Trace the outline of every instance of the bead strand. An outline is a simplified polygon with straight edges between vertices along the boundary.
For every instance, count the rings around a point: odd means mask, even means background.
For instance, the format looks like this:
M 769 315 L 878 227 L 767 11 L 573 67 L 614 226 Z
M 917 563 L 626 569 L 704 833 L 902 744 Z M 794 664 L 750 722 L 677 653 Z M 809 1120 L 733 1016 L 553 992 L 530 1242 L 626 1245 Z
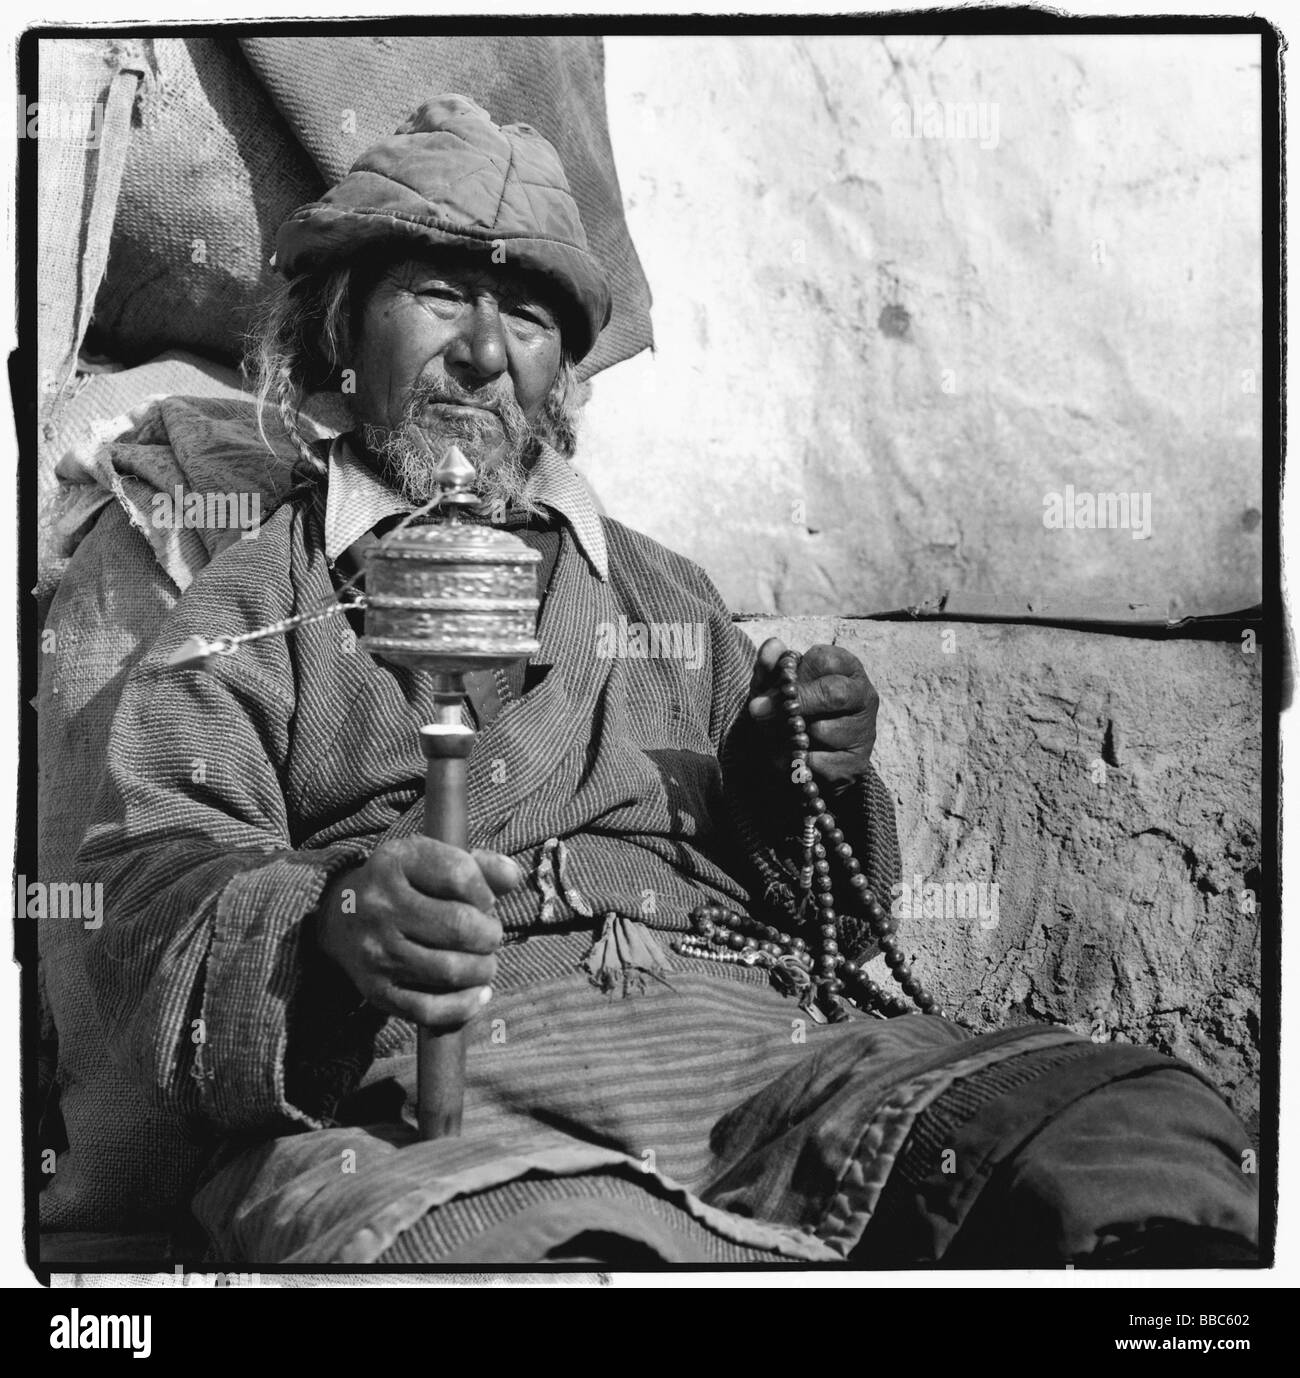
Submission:
M 814 851 L 815 882 L 823 941 L 817 967 L 819 980 L 825 988 L 837 994 L 847 977 L 861 993 L 879 1004 L 883 998 L 891 1008 L 903 1003 L 889 996 L 839 952 L 829 858 L 833 856 L 847 878 L 852 895 L 863 912 L 894 980 L 923 1013 L 937 1013 L 939 1008 L 910 967 L 895 935 L 896 923 L 870 890 L 869 881 L 829 808 L 825 804 L 807 766 L 810 744 L 806 721 L 799 711 L 798 654 L 786 651 L 778 662 L 779 691 L 790 734 L 793 766 L 792 775 L 803 796 L 806 823 L 821 832 L 823 860 L 819 868 Z
M 724 962 L 763 966 L 771 970 L 773 980 L 791 990 L 801 990 L 807 1002 L 818 998 L 831 1004 L 842 993 L 857 1004 L 894 1016 L 909 1012 L 909 1004 L 868 977 L 861 964 L 841 951 L 842 928 L 835 901 L 832 858 L 847 880 L 851 899 L 861 912 L 895 982 L 922 1013 L 940 1014 L 938 1005 L 913 972 L 896 937 L 897 922 L 875 896 L 857 858 L 819 792 L 808 765 L 811 740 L 799 709 L 798 654 L 785 652 L 778 661 L 778 691 L 791 736 L 791 778 L 802 796 L 801 864 L 794 920 L 809 936 L 792 935 L 716 904 L 701 904 L 691 914 L 693 934 L 674 945 L 682 954 Z

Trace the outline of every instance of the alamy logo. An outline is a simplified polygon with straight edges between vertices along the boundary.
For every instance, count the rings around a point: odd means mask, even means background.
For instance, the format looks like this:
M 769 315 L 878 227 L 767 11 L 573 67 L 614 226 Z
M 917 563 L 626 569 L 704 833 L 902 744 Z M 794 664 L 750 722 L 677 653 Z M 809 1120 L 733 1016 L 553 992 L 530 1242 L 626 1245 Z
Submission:
M 706 627 L 699 623 L 647 623 L 631 621 L 621 614 L 615 623 L 604 622 L 597 624 L 595 655 L 601 659 L 667 659 L 682 660 L 691 670 L 698 670 L 703 662 Z
M 209 1274 L 187 1271 L 178 1263 L 171 1274 L 155 1274 L 152 1286 L 183 1288 L 212 1288 L 221 1289 L 241 1287 L 259 1287 L 263 1286 L 261 1273 L 221 1273 Z
M 69 1315 L 55 1315 L 51 1320 L 50 1347 L 57 1349 L 131 1349 L 135 1358 L 148 1358 L 151 1353 L 151 1316 L 132 1315 L 102 1316 L 82 1313 L 74 1307 Z
M 185 492 L 183 485 L 176 484 L 172 492 L 156 492 L 151 499 L 151 522 L 156 529 L 241 530 L 245 540 L 256 534 L 261 518 L 259 492 Z
M 36 881 L 28 883 L 25 875 L 18 875 L 15 882 L 15 918 L 20 919 L 75 919 L 81 921 L 86 929 L 99 929 L 103 921 L 103 883 L 48 882 Z
M 18 138 L 42 139 L 78 144 L 87 148 L 98 148 L 101 142 L 105 108 L 101 101 L 86 99 L 74 101 L 54 100 L 29 102 L 25 95 L 19 94 L 17 104 Z
M 977 102 L 928 101 L 894 106 L 891 134 L 896 138 L 966 140 L 978 140 L 981 149 L 990 150 L 998 146 L 1000 109 L 997 103 Z
M 1048 492 L 1043 499 L 1043 525 L 1049 529 L 1107 529 L 1130 530 L 1133 539 L 1148 539 L 1151 534 L 1151 492 L 1077 493 L 1072 485 L 1066 485 L 1064 493 Z
M 980 929 L 987 931 L 997 927 L 1000 921 L 1000 888 L 998 882 L 954 881 L 941 882 L 929 881 L 919 872 L 912 876 L 912 883 L 900 882 L 892 886 L 890 912 L 895 919 L 940 918 L 950 920 L 978 920 Z

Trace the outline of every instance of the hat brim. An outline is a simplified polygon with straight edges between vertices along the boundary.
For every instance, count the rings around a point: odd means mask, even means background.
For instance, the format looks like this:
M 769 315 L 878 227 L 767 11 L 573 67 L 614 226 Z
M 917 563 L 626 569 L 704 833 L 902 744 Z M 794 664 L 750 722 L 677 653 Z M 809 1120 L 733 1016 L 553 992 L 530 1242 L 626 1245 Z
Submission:
M 341 208 L 318 202 L 299 209 L 281 226 L 277 236 L 276 268 L 287 276 L 339 266 L 382 244 L 408 244 L 413 247 L 453 248 L 495 254 L 494 263 L 516 266 L 544 277 L 558 289 L 572 308 L 565 344 L 576 362 L 589 352 L 611 316 L 612 298 L 604 271 L 591 253 L 555 239 L 445 228 L 432 219 L 381 208 Z

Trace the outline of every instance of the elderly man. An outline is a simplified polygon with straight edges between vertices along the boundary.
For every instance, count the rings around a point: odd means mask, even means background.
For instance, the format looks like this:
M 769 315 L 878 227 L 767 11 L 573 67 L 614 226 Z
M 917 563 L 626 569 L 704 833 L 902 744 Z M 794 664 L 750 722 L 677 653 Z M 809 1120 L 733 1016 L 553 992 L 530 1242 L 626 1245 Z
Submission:
M 904 958 L 885 907 L 899 868 L 891 801 L 870 767 L 877 697 L 857 660 L 830 646 L 794 658 L 776 641 L 755 653 L 697 567 L 596 511 L 568 460 L 575 448 L 573 370 L 609 319 L 610 297 L 552 147 L 528 126 L 498 127 L 471 100 L 434 99 L 280 230 L 277 263 L 286 280 L 259 340 L 262 409 L 297 439 L 303 462 L 252 540 L 230 542 L 197 576 L 125 686 L 82 863 L 105 886 L 104 927 L 87 935 L 89 971 L 116 1056 L 212 1148 L 191 1205 L 222 1263 L 837 1262 L 1006 1266 L 1249 1263 L 1256 1230 L 1245 1135 L 1218 1095 L 1185 1066 L 1142 1048 L 1103 1046 L 1047 1026 L 975 1037 L 940 1015 Z M 310 622 L 196 669 L 171 664 L 190 637 L 237 636 L 330 600 L 376 540 L 431 496 L 435 463 L 455 443 L 477 468 L 484 510 L 539 552 L 539 655 L 516 673 L 470 677 L 479 739 L 469 766 L 470 854 L 423 837 L 418 726 L 432 715 L 429 677 L 368 658 L 336 618 Z M 469 1032 L 463 1136 L 420 1143 L 412 1133 L 414 1026 Z M 600 631 L 618 626 L 691 628 L 689 656 L 631 654 Z M 304 398 L 336 389 L 352 422 L 334 442 L 317 444 L 301 421 Z M 901 988 L 888 996 L 860 968 L 881 949 Z

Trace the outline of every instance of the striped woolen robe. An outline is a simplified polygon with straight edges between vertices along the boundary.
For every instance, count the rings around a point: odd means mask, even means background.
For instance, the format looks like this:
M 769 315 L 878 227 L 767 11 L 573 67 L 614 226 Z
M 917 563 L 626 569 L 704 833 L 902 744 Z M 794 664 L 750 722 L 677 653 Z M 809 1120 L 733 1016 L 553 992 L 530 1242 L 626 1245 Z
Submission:
M 299 934 L 332 875 L 364 858 L 380 840 L 420 829 L 423 770 L 416 729 L 433 715 L 428 677 L 371 661 L 337 618 L 251 645 L 203 671 L 165 669 L 166 656 L 189 635 L 234 635 L 310 606 L 332 590 L 317 492 L 282 505 L 253 539 L 224 550 L 196 579 L 127 683 L 112 733 L 103 785 L 81 855 L 85 877 L 105 884 L 104 928 L 88 935 L 87 968 L 115 1056 L 216 1150 L 194 1206 L 219 1258 L 233 1262 L 505 1262 L 535 1259 L 585 1238 L 643 1260 L 843 1259 L 878 1238 L 917 1257 L 942 1255 L 996 1167 L 1049 1121 L 1126 1076 L 1175 1077 L 1216 1107 L 1216 1135 L 1232 1117 L 1190 1074 L 1146 1051 L 1099 1049 L 1062 1029 L 1034 1028 L 974 1039 L 941 1018 L 861 1019 L 821 1028 L 753 971 L 667 954 L 643 988 L 599 989 L 582 965 L 606 913 L 645 924 L 666 948 L 701 898 L 755 909 L 754 874 L 729 824 L 729 797 L 767 822 L 766 842 L 779 847 L 784 817 L 735 739 L 755 653 L 697 567 L 616 523 L 606 522 L 611 581 L 597 580 L 565 530 L 543 615 L 531 687 L 482 731 L 469 767 L 470 843 L 513 855 L 532 880 L 498 904 L 506 931 L 494 1001 L 472 1027 L 463 1139 L 411 1143 L 412 1028 L 373 1012 Z M 701 661 L 597 656 L 596 630 L 620 620 L 702 627 Z M 845 817 L 877 887 L 886 891 L 898 866 L 890 804 L 876 781 Z M 1227 1227 L 1249 1214 L 1214 1162 L 1203 1166 L 1205 1211 Z M 1076 1209 L 1050 1247 L 1069 1257 L 1097 1246 L 1096 1211 Z M 1163 1163 L 1154 1178 L 1135 1176 L 1133 1214 L 1168 1211 L 1174 1197 Z M 917 1214 L 912 1199 L 939 1191 L 965 1203 Z M 566 864 L 551 908 L 541 878 L 556 879 L 561 842 Z M 961 1143 L 960 1177 L 938 1160 Z

